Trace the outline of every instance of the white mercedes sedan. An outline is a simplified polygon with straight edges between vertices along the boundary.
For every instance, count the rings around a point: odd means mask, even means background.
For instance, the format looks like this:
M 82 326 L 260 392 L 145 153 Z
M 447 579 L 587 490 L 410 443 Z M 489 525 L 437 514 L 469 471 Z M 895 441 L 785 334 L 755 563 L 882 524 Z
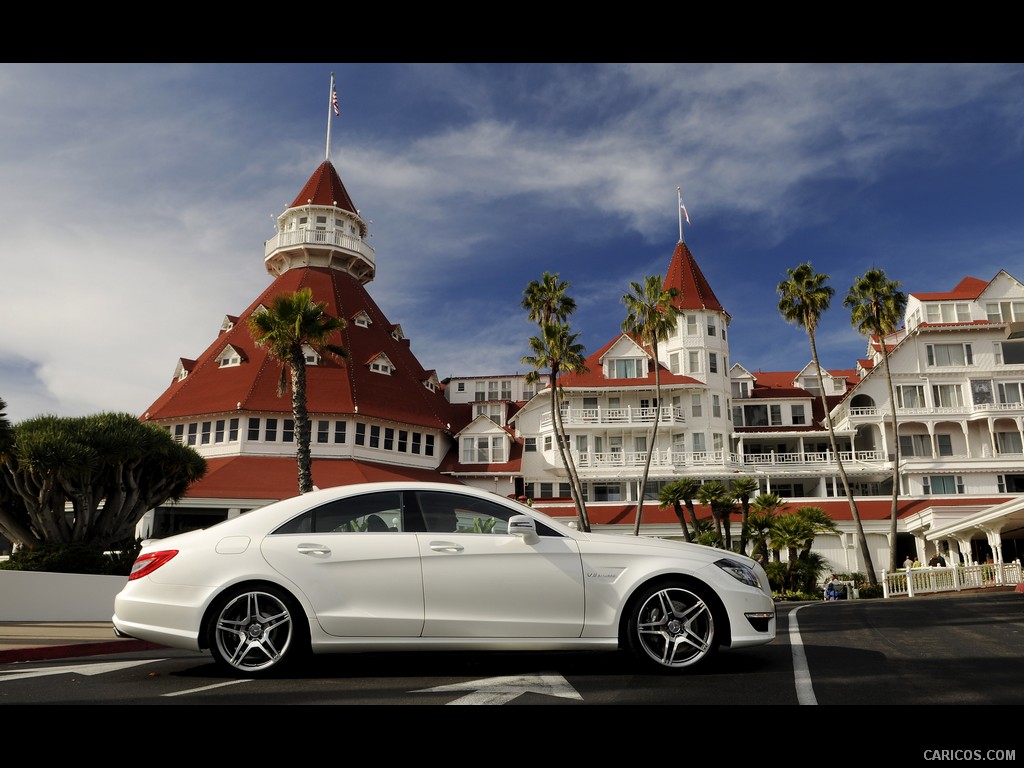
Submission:
M 208 651 L 232 675 L 249 676 L 281 671 L 316 653 L 434 650 L 626 650 L 651 671 L 692 670 L 721 648 L 741 648 L 768 644 L 776 635 L 775 606 L 764 569 L 744 555 L 687 543 L 621 534 L 584 533 L 515 501 L 483 490 L 453 484 L 392 482 L 355 485 L 319 490 L 259 508 L 204 529 L 144 542 L 125 588 L 115 597 L 114 632 L 170 647 Z

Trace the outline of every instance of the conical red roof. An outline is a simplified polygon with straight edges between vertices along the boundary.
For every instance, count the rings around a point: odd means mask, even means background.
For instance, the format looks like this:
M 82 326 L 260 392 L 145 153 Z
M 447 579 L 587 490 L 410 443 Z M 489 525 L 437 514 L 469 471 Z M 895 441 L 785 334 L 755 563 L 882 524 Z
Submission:
M 679 292 L 674 303 L 680 310 L 694 310 L 705 309 L 725 312 L 684 241 L 680 241 L 675 248 L 663 285 L 665 289 L 674 288 Z
M 324 206 L 335 206 L 354 213 L 357 211 L 335 168 L 329 160 L 325 160 L 313 173 L 293 202 L 290 207 L 300 207 L 308 204 Z

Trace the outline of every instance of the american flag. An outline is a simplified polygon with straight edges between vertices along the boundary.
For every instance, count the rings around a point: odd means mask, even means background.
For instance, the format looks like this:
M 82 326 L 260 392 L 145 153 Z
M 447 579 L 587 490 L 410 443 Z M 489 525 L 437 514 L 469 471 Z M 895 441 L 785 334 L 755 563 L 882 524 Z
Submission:
M 690 224 L 690 222 L 687 211 L 686 210 L 685 205 L 680 202 L 680 208 L 683 214 L 687 224 Z
M 331 98 L 331 102 L 334 112 L 336 116 L 340 115 L 338 99 L 336 91 L 332 90 Z

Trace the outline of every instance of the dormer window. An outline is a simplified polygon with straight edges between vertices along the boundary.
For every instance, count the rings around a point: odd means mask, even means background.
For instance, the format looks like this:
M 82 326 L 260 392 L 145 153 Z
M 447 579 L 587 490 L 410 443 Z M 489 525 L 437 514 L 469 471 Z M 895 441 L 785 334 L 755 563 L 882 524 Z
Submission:
M 222 368 L 239 366 L 242 361 L 242 356 L 241 352 L 231 345 L 227 345 L 217 357 L 218 366 Z
M 353 319 L 356 326 L 366 328 L 370 327 L 370 320 L 367 314 L 361 311 L 360 313 L 356 315 Z
M 647 372 L 643 370 L 643 360 L 634 358 L 627 358 L 625 359 L 612 359 L 607 362 L 608 371 L 607 376 L 610 378 L 644 378 Z
M 317 352 L 307 345 L 303 345 L 303 353 L 306 364 L 315 366 L 319 364 L 320 356 Z
M 379 373 L 386 375 L 390 375 L 394 370 L 394 366 L 386 356 L 382 354 L 370 362 L 369 366 L 370 370 Z

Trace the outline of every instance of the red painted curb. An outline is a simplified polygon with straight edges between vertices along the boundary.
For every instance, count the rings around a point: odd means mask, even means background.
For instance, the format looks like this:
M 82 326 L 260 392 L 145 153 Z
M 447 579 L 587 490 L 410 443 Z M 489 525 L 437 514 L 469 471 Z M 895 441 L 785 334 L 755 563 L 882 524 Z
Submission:
M 22 648 L 0 651 L 0 663 L 9 663 L 38 661 L 119 653 L 158 649 L 160 645 L 140 640 L 123 639 L 118 640 L 90 643 L 76 643 L 61 645 Z

